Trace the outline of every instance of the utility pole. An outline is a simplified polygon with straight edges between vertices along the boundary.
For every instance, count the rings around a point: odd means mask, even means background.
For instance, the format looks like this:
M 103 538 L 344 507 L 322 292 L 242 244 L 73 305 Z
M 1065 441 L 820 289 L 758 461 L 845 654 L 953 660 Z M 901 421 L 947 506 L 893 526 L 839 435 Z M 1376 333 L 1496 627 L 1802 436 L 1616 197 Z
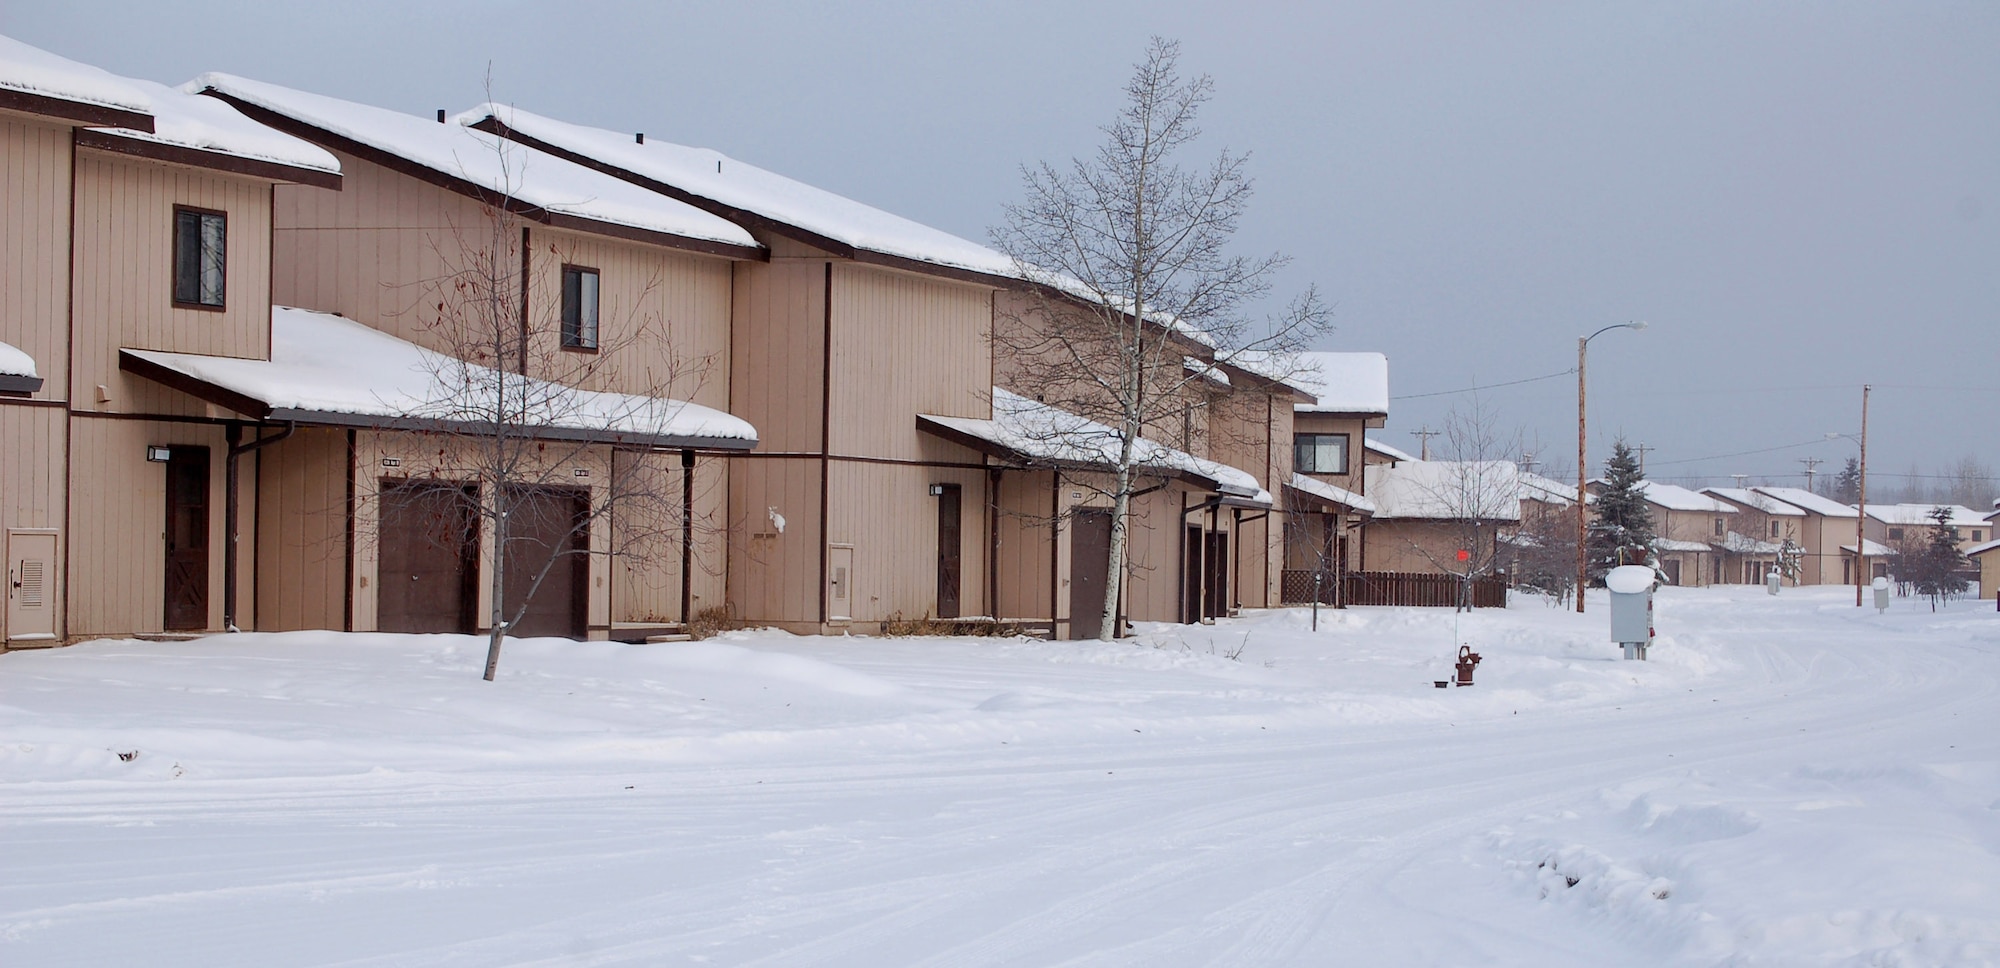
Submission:
M 1411 433 L 1420 439 L 1420 460 L 1430 461 L 1429 439 L 1442 433 L 1441 431 L 1430 430 L 1427 426 Z
M 1867 437 L 1868 405 L 1871 386 L 1864 384 L 1862 403 L 1862 419 L 1859 445 L 1860 451 L 1858 473 L 1857 529 L 1856 606 L 1862 608 L 1864 587 L 1870 583 L 1868 575 L 1865 532 Z
M 1797 459 L 1805 465 L 1806 489 L 1809 493 L 1813 493 L 1813 480 L 1817 465 L 1823 462 L 1821 458 L 1811 457 Z
M 1643 330 L 1647 325 L 1643 320 L 1606 326 L 1589 335 L 1578 338 L 1578 365 L 1576 370 L 1578 377 L 1577 463 L 1578 485 L 1574 504 L 1575 520 L 1576 570 L 1575 597 L 1577 614 L 1585 613 L 1585 590 L 1588 583 L 1587 554 L 1586 492 L 1587 476 L 1586 441 L 1586 368 L 1588 343 L 1598 336 L 1615 329 Z
M 1735 489 L 1739 490 L 1743 489 L 1749 475 L 1741 474 L 1731 474 L 1730 476 L 1735 483 Z
M 1639 472 L 1642 478 L 1645 474 L 1645 461 L 1646 455 L 1650 450 L 1655 449 L 1642 442 L 1632 448 L 1638 456 Z

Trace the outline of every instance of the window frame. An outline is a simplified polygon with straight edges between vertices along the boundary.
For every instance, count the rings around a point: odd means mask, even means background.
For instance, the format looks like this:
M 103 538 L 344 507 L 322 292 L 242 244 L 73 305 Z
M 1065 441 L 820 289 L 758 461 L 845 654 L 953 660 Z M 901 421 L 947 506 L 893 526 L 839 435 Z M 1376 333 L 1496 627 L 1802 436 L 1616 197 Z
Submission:
M 174 308 L 210 312 L 226 312 L 228 307 L 227 289 L 228 212 L 175 203 L 170 224 L 170 298 Z M 213 217 L 220 221 L 222 227 L 221 238 L 220 266 L 222 283 L 218 301 L 213 304 L 200 300 L 200 232 L 197 228 L 197 250 L 194 257 L 197 261 L 194 300 L 183 299 L 180 289 L 180 272 L 182 251 L 180 225 L 184 215 L 196 216 L 198 226 L 202 224 L 201 220 Z
M 599 353 L 602 340 L 602 273 L 597 267 L 565 263 L 561 267 L 559 294 L 559 342 L 564 352 Z M 588 343 L 583 340 L 583 306 L 581 277 L 586 274 L 596 280 L 593 290 L 594 304 L 589 307 L 591 316 Z M 574 321 L 570 318 L 569 281 L 573 273 L 578 277 L 578 317 Z
M 1352 434 L 1341 432 L 1295 432 L 1293 446 L 1294 472 L 1300 473 L 1345 476 L 1352 473 Z M 1317 452 L 1317 438 L 1341 437 L 1341 466 L 1339 470 L 1330 470 L 1318 469 L 1316 462 L 1314 469 L 1309 470 L 1300 466 L 1301 451 L 1305 441 L 1309 439 L 1314 440 L 1313 450 Z

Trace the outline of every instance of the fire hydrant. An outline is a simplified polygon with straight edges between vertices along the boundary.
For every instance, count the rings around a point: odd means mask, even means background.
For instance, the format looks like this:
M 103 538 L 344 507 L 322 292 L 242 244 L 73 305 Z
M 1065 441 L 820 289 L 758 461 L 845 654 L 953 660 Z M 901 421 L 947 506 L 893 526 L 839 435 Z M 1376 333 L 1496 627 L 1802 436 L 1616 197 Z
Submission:
M 1456 663 L 1456 686 L 1465 687 L 1474 685 L 1473 678 L 1474 670 L 1481 660 L 1481 656 L 1477 653 L 1471 651 L 1469 645 L 1462 645 Z

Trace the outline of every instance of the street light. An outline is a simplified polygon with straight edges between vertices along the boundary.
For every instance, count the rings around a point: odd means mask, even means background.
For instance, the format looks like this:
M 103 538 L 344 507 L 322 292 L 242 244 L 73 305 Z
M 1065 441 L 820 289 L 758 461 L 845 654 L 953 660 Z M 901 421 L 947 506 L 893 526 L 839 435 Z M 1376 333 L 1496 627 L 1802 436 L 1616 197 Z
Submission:
M 1578 339 L 1578 485 L 1575 504 L 1576 526 L 1576 610 L 1580 615 L 1585 611 L 1584 594 L 1587 583 L 1587 552 L 1585 502 L 1587 471 L 1585 433 L 1586 378 L 1585 373 L 1587 348 L 1590 341 L 1607 332 L 1617 329 L 1645 330 L 1647 324 L 1644 320 L 1606 326 L 1589 335 Z

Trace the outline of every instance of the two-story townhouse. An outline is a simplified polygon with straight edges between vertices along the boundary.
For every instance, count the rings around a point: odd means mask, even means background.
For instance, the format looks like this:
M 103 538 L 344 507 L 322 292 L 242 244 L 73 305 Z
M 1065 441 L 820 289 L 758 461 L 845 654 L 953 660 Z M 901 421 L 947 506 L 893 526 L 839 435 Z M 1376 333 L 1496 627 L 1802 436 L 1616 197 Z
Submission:
M 1800 583 L 1810 585 L 1833 584 L 1849 584 L 1853 582 L 1851 553 L 1842 553 L 1843 545 L 1852 546 L 1857 537 L 1858 513 L 1853 507 L 1804 489 L 1773 486 L 1755 486 L 1749 490 L 1803 512 L 1796 520 L 1799 544 L 1803 547 Z
M 1655 549 L 1669 584 L 1699 586 L 1727 581 L 1728 564 L 1733 553 L 1726 549 L 1732 521 L 1739 510 L 1731 504 L 1680 486 L 1649 480 L 1640 482 L 1639 490 L 1652 509 L 1654 518 Z
M 1954 540 L 1962 552 L 1992 538 L 1992 524 L 1979 512 L 1961 505 L 1951 504 L 1899 503 L 1899 504 L 1867 504 L 1864 528 L 1866 537 L 1887 547 L 1897 554 L 1926 543 L 1931 529 L 1936 522 L 1932 515 L 1936 508 L 1943 507 L 1948 513 L 1945 526 L 1953 531 Z
M 1378 507 L 1367 495 L 1368 479 L 1364 473 L 1366 430 L 1385 426 L 1389 402 L 1389 373 L 1386 355 L 1370 352 L 1313 352 L 1298 354 L 1290 380 L 1315 397 L 1314 401 L 1293 404 L 1290 474 L 1277 479 L 1285 482 L 1286 520 L 1283 602 L 1311 602 L 1315 587 L 1322 603 L 1344 605 L 1345 574 L 1368 568 L 1360 532 Z
M 1782 564 L 1788 560 L 1800 564 L 1800 574 L 1793 578 L 1794 584 L 1802 583 L 1804 548 L 1801 538 L 1806 515 L 1804 511 L 1750 488 L 1707 487 L 1699 491 L 1738 508 L 1730 532 L 1716 547 L 1726 553 L 1722 581 L 1749 584 L 1762 583 L 1773 569 L 1783 571 Z
M 1089 421 L 1054 407 L 1022 379 L 1021 360 L 994 351 L 1007 340 L 995 328 L 1040 326 L 1041 304 L 1012 260 L 987 248 L 716 153 L 547 119 L 513 109 L 485 105 L 461 120 L 733 220 L 771 249 L 769 264 L 737 266 L 733 411 L 756 421 L 767 437 L 763 452 L 738 458 L 732 471 L 731 601 L 745 620 L 806 631 L 877 628 L 894 617 L 989 615 L 1048 623 L 1062 636 L 1094 632 L 1095 621 L 1070 618 L 1102 612 L 1106 582 L 1101 560 L 1110 524 L 1098 475 L 1105 463 Z M 1134 501 L 1130 577 L 1122 586 L 1123 612 L 1134 618 L 1166 620 L 1223 608 L 1237 593 L 1222 569 L 1234 516 L 1218 514 L 1226 501 L 1257 505 L 1257 479 L 1169 445 L 1175 428 L 1148 428 L 1162 480 Z M 1031 432 L 1054 423 L 1077 431 L 1069 441 Z
M 764 258 L 763 248 L 733 224 L 547 155 L 459 126 L 224 75 L 207 75 L 188 85 L 264 126 L 321 146 L 348 172 L 344 191 L 292 185 L 274 198 L 273 289 L 283 309 L 266 313 L 278 341 L 260 364 L 227 366 L 193 354 L 125 353 L 128 367 L 259 426 L 248 446 L 258 446 L 256 592 L 262 627 L 469 632 L 489 627 L 497 593 L 518 634 L 639 638 L 684 624 L 691 610 L 722 599 L 727 474 L 719 456 L 755 446 L 756 429 L 726 412 L 732 263 Z M 510 530 L 502 550 L 490 519 L 504 497 Z M 632 499 L 643 487 L 660 511 L 634 520 Z M 491 576 L 502 562 L 507 580 L 496 590 Z

